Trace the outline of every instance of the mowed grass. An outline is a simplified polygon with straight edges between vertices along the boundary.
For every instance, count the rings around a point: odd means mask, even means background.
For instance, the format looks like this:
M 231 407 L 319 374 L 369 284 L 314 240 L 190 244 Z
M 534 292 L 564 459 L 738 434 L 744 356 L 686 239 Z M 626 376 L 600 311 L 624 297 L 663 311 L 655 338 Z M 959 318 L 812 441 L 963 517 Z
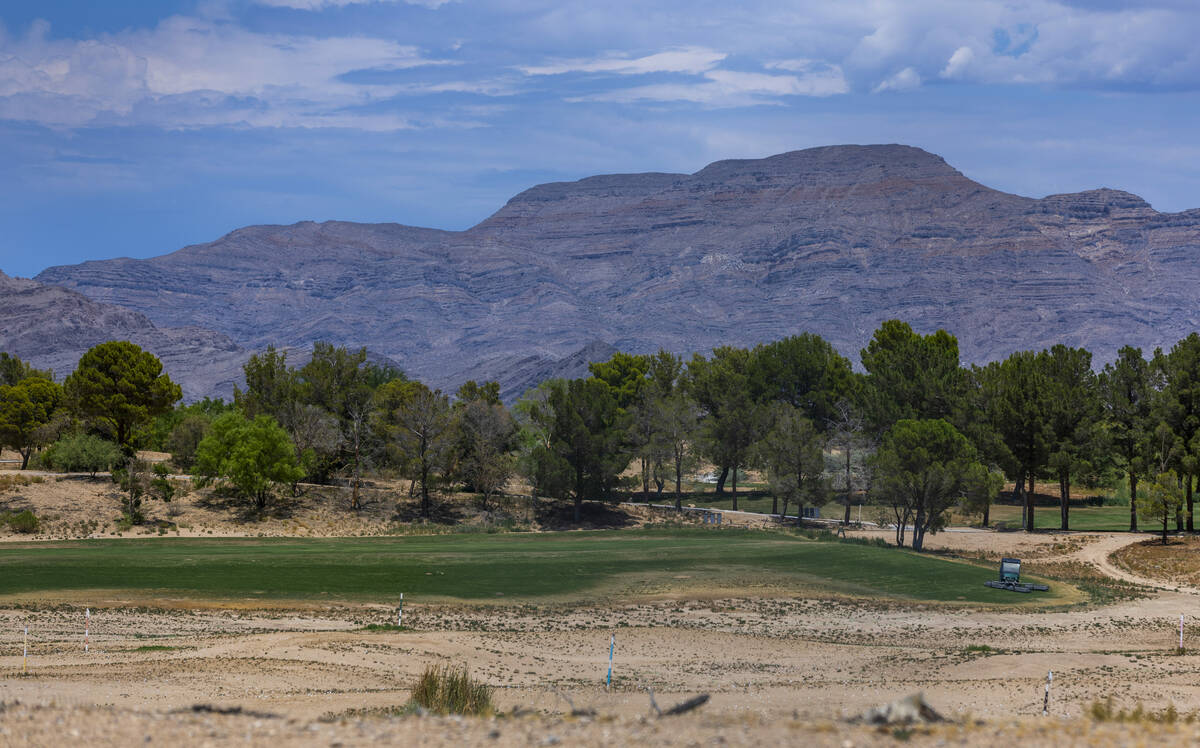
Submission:
M 1071 507 L 1069 515 L 1069 525 L 1071 530 L 1125 531 L 1129 529 L 1130 519 L 1130 510 L 1128 506 L 1101 506 L 1097 507 Z M 1015 528 L 1020 527 L 1022 510 L 1019 505 L 995 505 L 991 507 L 989 519 L 991 523 L 1004 522 L 1010 527 Z M 1035 508 L 1034 521 L 1035 529 L 1059 529 L 1061 525 L 1060 507 L 1039 506 Z M 1153 529 L 1153 525 L 1139 519 L 1139 529 Z M 975 517 L 973 521 L 977 522 L 979 518 Z
M 1019 604 L 1058 602 L 1075 593 L 1060 585 L 1064 593 L 1030 598 L 987 588 L 982 583 L 994 575 L 994 569 L 878 546 L 812 540 L 777 532 L 683 528 L 559 533 L 310 539 L 190 539 L 96 540 L 32 544 L 7 544 L 0 549 L 0 594 L 39 599 L 74 597 L 77 591 L 127 592 L 142 597 L 177 597 L 214 599 L 394 601 L 402 591 L 406 599 L 498 600 L 574 599 L 703 589 L 750 593 L 757 587 L 797 595 L 832 592 L 873 597 L 931 601 Z

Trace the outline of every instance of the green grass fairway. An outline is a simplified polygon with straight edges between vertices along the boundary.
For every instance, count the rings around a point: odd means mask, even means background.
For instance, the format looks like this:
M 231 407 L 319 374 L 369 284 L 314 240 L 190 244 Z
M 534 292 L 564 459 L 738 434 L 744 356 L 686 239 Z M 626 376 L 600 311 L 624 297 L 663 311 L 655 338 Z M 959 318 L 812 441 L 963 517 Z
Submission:
M 1070 530 L 1124 531 L 1129 529 L 1130 510 L 1128 506 L 1101 506 L 1099 507 L 1072 507 L 1069 516 Z M 989 519 L 992 523 L 1004 521 L 1011 527 L 1019 527 L 1021 520 L 1021 507 L 1017 505 L 995 505 L 991 507 Z M 1061 525 L 1060 511 L 1058 507 L 1037 506 L 1034 513 L 1035 529 L 1059 529 Z M 1144 521 L 1139 521 L 1139 528 L 1144 525 Z M 974 521 L 979 521 L 977 516 Z
M 837 542 L 820 542 L 779 533 L 684 528 L 623 531 L 325 539 L 183 539 L 99 540 L 34 544 L 6 544 L 0 548 L 0 595 L 18 595 L 23 599 L 77 598 L 80 591 L 93 590 L 145 598 L 394 601 L 402 591 L 407 599 L 511 600 L 567 599 L 712 590 L 737 593 L 767 592 L 802 595 L 813 592 L 833 592 L 878 597 L 936 601 L 1017 604 L 1061 603 L 1078 592 L 1060 583 L 1052 595 L 1018 596 L 982 586 L 995 570 L 889 548 Z

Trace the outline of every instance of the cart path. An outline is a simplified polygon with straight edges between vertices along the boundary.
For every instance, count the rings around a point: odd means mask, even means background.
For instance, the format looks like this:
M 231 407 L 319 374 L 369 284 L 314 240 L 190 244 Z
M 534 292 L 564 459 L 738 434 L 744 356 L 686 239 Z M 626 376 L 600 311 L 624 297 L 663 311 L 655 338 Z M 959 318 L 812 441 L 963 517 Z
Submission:
M 1098 540 L 1085 545 L 1073 555 L 1077 559 L 1093 565 L 1105 575 L 1119 580 L 1177 593 L 1200 596 L 1200 589 L 1187 585 L 1174 584 L 1163 580 L 1141 576 L 1119 566 L 1110 559 L 1112 554 L 1129 545 L 1146 540 L 1146 536 L 1126 534 L 1101 535 Z

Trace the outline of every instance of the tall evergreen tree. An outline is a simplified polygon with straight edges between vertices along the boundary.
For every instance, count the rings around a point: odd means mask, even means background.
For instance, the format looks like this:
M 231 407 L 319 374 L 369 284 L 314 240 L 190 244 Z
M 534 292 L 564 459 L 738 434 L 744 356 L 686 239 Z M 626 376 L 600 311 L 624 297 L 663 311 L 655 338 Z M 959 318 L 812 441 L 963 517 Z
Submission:
M 748 367 L 748 384 L 752 398 L 758 403 L 784 402 L 803 411 L 804 415 L 820 430 L 824 430 L 837 413 L 836 406 L 839 401 L 851 397 L 854 389 L 854 377 L 849 360 L 840 355 L 829 342 L 817 335 L 805 333 L 758 346 L 752 352 Z
M 1190 532 L 1194 526 L 1190 515 L 1193 490 L 1193 473 L 1186 468 L 1194 468 L 1194 459 L 1185 461 L 1187 457 L 1197 458 L 1196 446 L 1200 446 L 1200 334 L 1193 332 L 1175 344 L 1168 353 L 1156 350 L 1153 363 L 1162 376 L 1162 390 L 1157 402 L 1159 419 L 1168 425 L 1176 438 L 1177 446 L 1173 451 L 1174 457 L 1169 467 L 1181 471 L 1179 476 L 1185 483 L 1184 497 L 1187 504 L 1187 528 Z M 1177 519 L 1181 530 L 1184 516 L 1182 511 Z M 1164 473 L 1167 467 L 1162 467 Z
M 702 414 L 700 429 L 708 456 L 721 472 L 717 480 L 717 494 L 724 494 L 724 482 L 732 472 L 733 509 L 737 509 L 737 470 L 745 466 L 751 445 L 759 438 L 759 411 L 750 394 L 749 384 L 750 352 L 744 348 L 720 347 L 714 350 L 711 360 L 696 354 L 688 364 L 686 379 L 686 389 L 700 407 Z
M 552 389 L 547 403 L 553 415 L 549 446 L 570 468 L 574 477 L 574 522 L 581 522 L 582 500 L 587 496 L 609 496 L 615 486 L 619 475 L 627 463 L 624 447 L 629 418 L 619 407 L 610 387 L 598 378 L 572 380 Z
M 1046 465 L 1055 438 L 1047 414 L 1052 409 L 1049 402 L 1050 388 L 1044 367 L 1038 354 L 1031 351 L 1015 352 L 1003 361 L 991 363 L 979 370 L 982 407 L 994 429 L 1004 442 L 1015 463 L 1016 477 L 1015 494 L 1024 496 L 1024 520 L 1026 531 L 1034 530 L 1034 510 L 1031 492 L 1025 490 L 1024 483 Z
M 1149 465 L 1147 458 L 1153 425 L 1154 400 L 1161 385 L 1162 372 L 1145 360 L 1139 347 L 1125 346 L 1118 353 L 1117 359 L 1104 367 L 1098 383 L 1104 421 L 1108 433 L 1111 452 L 1117 464 L 1127 475 L 1130 500 L 1130 532 L 1138 531 L 1137 490 L 1140 477 L 1147 474 Z M 1191 493 L 1189 489 L 1188 498 L 1189 517 L 1191 510 Z
M 135 431 L 157 415 L 167 412 L 182 396 L 181 390 L 164 371 L 160 359 L 129 341 L 110 341 L 93 347 L 82 356 L 76 369 L 64 382 L 65 397 L 78 414 L 111 433 L 115 440 L 128 454 L 132 454 Z
M 942 329 L 924 336 L 917 333 L 906 323 L 896 320 L 883 322 L 861 354 L 861 360 L 867 375 L 864 387 L 864 402 L 869 420 L 876 431 L 881 433 L 901 419 L 942 419 L 952 423 L 956 413 L 961 412 L 967 384 L 965 371 L 960 366 L 958 345 L 955 337 Z
M 1069 505 L 1072 474 L 1089 471 L 1101 448 L 1101 432 L 1099 428 L 1100 406 L 1097 378 L 1091 367 L 1091 353 L 1084 348 L 1072 348 L 1059 344 L 1039 354 L 1038 360 L 1046 373 L 1048 417 L 1053 437 L 1048 463 L 1059 481 L 1061 530 L 1069 530 Z

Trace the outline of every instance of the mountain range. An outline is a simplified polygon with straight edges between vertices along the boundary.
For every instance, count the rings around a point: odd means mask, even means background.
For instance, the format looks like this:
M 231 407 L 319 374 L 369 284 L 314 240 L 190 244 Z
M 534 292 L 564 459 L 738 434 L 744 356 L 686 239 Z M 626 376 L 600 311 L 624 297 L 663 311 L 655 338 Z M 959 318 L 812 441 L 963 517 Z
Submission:
M 16 325 L 0 322 L 0 347 L 65 373 L 88 339 L 142 335 L 172 357 L 167 367 L 192 396 L 230 394 L 240 360 L 269 344 L 303 350 L 318 340 L 371 349 L 429 383 L 449 389 L 468 378 L 499 380 L 508 399 L 548 375 L 575 375 L 614 349 L 648 353 L 662 347 L 685 355 L 724 344 L 748 346 L 804 331 L 820 333 L 853 361 L 880 321 L 899 317 L 924 333 L 941 327 L 958 336 L 964 362 L 982 362 L 1060 342 L 1088 347 L 1104 362 L 1122 345 L 1167 346 L 1199 326 L 1200 210 L 1162 214 L 1134 194 L 1107 188 L 1035 199 L 994 190 L 964 176 L 935 154 L 903 145 L 819 147 L 760 159 L 718 161 L 693 174 L 618 174 L 534 186 L 469 230 L 456 232 L 400 225 L 332 222 L 241 228 L 219 239 L 150 259 L 112 259 L 48 268 L 32 282 L 3 279 L 0 320 L 15 298 L 53 297 L 52 311 Z M 87 308 L 88 325 L 66 313 Z M 40 353 L 36 341 L 55 341 Z

